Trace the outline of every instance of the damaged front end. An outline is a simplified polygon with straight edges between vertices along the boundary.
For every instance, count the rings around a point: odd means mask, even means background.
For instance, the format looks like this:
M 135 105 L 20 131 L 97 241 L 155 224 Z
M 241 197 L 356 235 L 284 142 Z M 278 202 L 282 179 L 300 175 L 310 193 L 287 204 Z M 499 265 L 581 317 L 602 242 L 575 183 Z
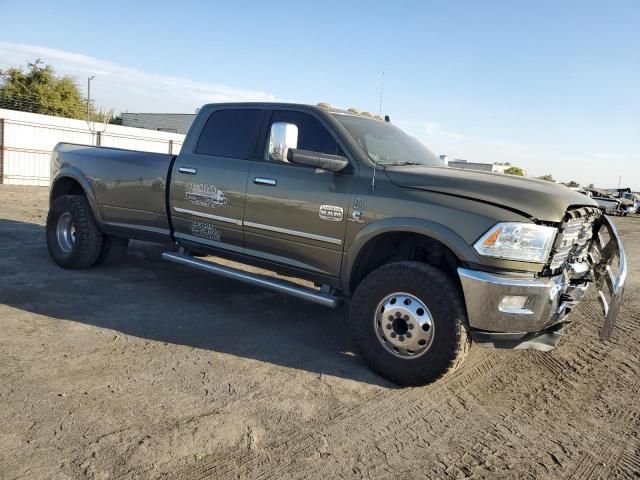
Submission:
M 567 316 L 582 299 L 591 284 L 595 283 L 605 318 L 599 337 L 607 341 L 611 336 L 622 299 L 627 271 L 626 260 L 623 247 L 614 225 L 609 218 L 592 206 L 568 210 L 560 227 L 548 262 L 540 275 L 531 277 L 474 271 L 463 268 L 458 269 L 465 297 L 469 324 L 473 341 L 483 346 L 500 348 L 533 349 L 547 351 L 553 349 L 560 339 L 564 328 L 569 322 Z

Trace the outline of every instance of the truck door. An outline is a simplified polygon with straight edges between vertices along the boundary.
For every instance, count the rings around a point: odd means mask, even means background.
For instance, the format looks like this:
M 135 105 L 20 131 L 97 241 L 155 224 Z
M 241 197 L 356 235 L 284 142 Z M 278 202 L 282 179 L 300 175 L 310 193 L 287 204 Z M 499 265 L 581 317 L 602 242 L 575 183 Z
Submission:
M 247 189 L 247 206 L 245 214 L 245 241 L 246 253 L 313 272 L 319 275 L 335 277 L 339 276 L 347 218 L 349 199 L 354 186 L 356 165 L 352 162 L 343 172 L 333 172 L 288 162 L 282 140 L 275 137 L 287 137 L 286 147 L 344 156 L 344 148 L 340 140 L 324 122 L 320 115 L 312 111 L 306 112 L 282 109 L 273 112 L 266 131 L 267 136 L 262 159 L 252 162 Z
M 258 108 L 218 107 L 203 121 L 204 126 L 194 125 L 189 135 L 201 130 L 199 138 L 185 144 L 181 153 L 176 160 L 172 171 L 170 207 L 175 237 L 183 241 L 240 252 L 243 248 L 243 216 L 245 208 L 247 176 L 265 112 Z

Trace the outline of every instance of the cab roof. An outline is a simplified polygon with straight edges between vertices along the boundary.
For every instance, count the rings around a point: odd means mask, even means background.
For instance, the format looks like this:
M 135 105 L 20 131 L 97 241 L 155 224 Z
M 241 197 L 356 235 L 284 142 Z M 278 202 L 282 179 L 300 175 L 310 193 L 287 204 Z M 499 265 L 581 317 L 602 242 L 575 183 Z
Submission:
M 344 115 L 366 118 L 374 120 L 384 121 L 386 119 L 381 116 L 375 115 L 366 111 L 362 111 L 356 108 L 342 109 L 333 106 L 325 102 L 321 102 L 315 105 L 309 104 L 286 102 L 222 102 L 220 103 L 215 103 L 205 104 L 202 108 L 214 106 L 225 105 L 250 106 L 257 106 L 273 108 L 282 107 L 305 107 L 333 114 Z

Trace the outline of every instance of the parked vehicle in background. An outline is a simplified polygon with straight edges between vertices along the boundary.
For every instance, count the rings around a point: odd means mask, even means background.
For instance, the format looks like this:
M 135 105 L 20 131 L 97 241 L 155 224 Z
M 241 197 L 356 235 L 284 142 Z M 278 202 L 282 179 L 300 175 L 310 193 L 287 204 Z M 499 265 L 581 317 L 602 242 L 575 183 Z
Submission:
M 639 209 L 640 205 L 640 195 L 633 193 L 630 188 L 619 188 L 615 189 L 609 189 L 608 192 L 615 198 L 619 199 L 621 203 L 621 208 L 625 215 L 637 213 Z
M 640 193 L 628 192 L 624 194 L 623 198 L 629 202 L 633 202 L 629 210 L 630 215 L 631 214 L 635 214 L 640 213 Z
M 52 259 L 63 268 L 83 268 L 121 260 L 130 238 L 170 244 L 172 248 L 162 256 L 172 262 L 285 293 L 329 307 L 350 301 L 350 313 L 344 329 L 350 331 L 358 352 L 375 371 L 400 385 L 420 385 L 434 380 L 459 367 L 473 341 L 483 346 L 546 350 L 553 349 L 571 318 L 567 316 L 580 301 L 591 283 L 596 283 L 605 316 L 601 336 L 609 339 L 621 301 L 626 275 L 626 256 L 613 224 L 591 199 L 556 183 L 515 176 L 448 168 L 424 146 L 385 119 L 330 107 L 278 103 L 208 104 L 199 111 L 178 156 L 62 143 L 56 146 L 51 161 L 52 181 L 46 240 Z M 191 252 L 213 254 L 316 283 L 316 289 L 200 259 Z
M 630 188 L 623 189 L 617 189 L 613 196 L 621 200 L 622 207 L 626 214 L 634 214 L 638 212 L 640 208 L 640 195 L 632 192 Z
M 591 198 L 597 203 L 599 207 L 605 214 L 620 216 L 627 214 L 620 199 L 616 198 L 610 193 L 605 190 L 592 188 L 587 190 L 591 194 Z

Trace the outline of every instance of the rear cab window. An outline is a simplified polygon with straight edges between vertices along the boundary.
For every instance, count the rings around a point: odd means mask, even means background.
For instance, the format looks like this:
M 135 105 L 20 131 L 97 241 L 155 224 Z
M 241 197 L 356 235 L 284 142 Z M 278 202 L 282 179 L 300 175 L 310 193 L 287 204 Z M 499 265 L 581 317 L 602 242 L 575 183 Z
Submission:
M 249 159 L 254 151 L 262 120 L 264 111 L 259 109 L 221 109 L 213 112 L 207 120 L 198 140 L 195 150 L 195 154 L 242 159 Z

